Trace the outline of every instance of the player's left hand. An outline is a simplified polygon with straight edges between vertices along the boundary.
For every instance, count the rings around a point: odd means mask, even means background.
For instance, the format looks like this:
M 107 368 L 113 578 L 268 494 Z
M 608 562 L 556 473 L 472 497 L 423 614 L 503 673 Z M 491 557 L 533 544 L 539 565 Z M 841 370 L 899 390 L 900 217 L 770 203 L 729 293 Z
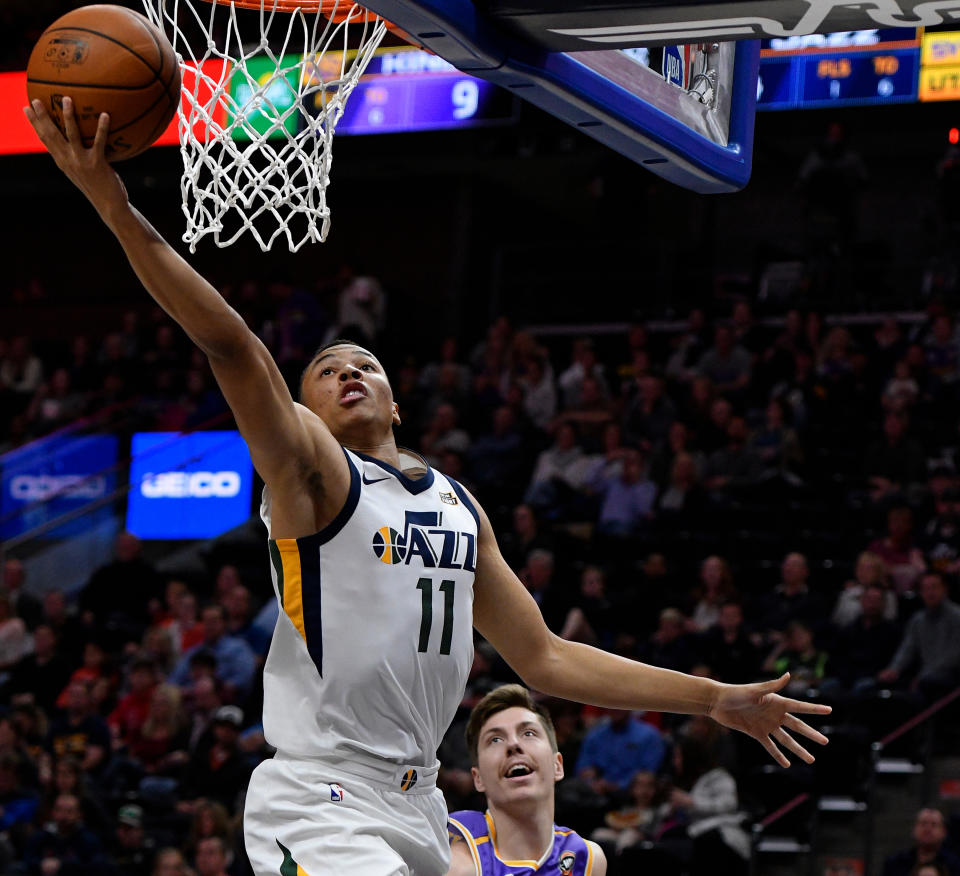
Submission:
M 828 742 L 828 738 L 791 713 L 826 715 L 832 711 L 831 706 L 805 702 L 780 696 L 777 692 L 784 688 L 791 678 L 788 672 L 779 678 L 766 682 L 738 685 L 724 685 L 709 713 L 710 717 L 727 727 L 746 733 L 759 741 L 775 761 L 785 768 L 791 764 L 781 747 L 794 754 L 806 763 L 813 763 L 815 759 L 788 731 L 800 734 L 822 745 Z

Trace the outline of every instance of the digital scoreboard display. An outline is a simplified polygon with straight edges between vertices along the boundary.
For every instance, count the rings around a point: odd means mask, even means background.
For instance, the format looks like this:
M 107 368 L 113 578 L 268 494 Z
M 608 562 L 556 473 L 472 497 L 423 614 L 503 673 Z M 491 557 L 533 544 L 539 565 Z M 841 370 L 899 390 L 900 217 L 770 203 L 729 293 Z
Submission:
M 872 105 L 935 100 L 952 100 L 960 98 L 960 32 L 927 32 L 912 27 L 841 32 L 763 40 L 758 85 L 757 110 L 775 110 L 853 105 Z

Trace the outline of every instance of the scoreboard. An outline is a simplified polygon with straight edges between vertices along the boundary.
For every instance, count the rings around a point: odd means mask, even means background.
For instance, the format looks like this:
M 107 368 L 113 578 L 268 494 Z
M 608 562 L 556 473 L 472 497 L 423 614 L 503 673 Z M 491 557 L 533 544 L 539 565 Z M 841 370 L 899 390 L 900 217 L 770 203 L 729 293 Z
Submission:
M 774 110 L 960 99 L 960 31 L 926 32 L 915 27 L 841 32 L 763 40 L 758 85 L 757 110 Z

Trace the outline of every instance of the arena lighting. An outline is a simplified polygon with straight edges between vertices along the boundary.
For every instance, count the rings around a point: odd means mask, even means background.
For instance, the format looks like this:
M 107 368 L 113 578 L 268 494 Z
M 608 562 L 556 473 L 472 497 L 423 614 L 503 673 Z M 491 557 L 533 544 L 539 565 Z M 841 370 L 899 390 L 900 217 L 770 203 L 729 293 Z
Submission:
M 955 145 L 960 143 L 960 129 L 954 127 L 949 130 L 948 135 L 948 139 L 949 143 Z

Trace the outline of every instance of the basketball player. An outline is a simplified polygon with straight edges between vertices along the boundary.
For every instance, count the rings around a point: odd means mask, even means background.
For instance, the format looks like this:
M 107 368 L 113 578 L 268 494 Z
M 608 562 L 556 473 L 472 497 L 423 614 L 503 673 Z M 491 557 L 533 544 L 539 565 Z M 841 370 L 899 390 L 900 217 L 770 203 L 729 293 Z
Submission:
M 393 426 L 401 421 L 386 374 L 373 353 L 350 342 L 333 343 L 316 354 L 303 373 L 299 403 L 294 400 L 267 349 L 212 286 L 196 273 L 130 204 L 123 183 L 103 155 L 110 119 L 102 114 L 92 147 L 84 149 L 70 97 L 63 97 L 64 136 L 37 100 L 24 112 L 62 171 L 77 185 L 118 240 L 147 291 L 205 353 L 266 486 L 262 509 L 281 611 L 264 669 L 264 734 L 278 754 L 256 768 L 244 807 L 247 850 L 256 875 L 346 873 L 352 876 L 439 876 L 447 871 L 450 856 L 443 797 L 436 785 L 436 750 L 458 707 L 471 664 L 473 626 L 492 644 L 530 687 L 558 697 L 614 708 L 706 714 L 759 740 L 781 766 L 790 763 L 778 744 L 808 763 L 814 759 L 790 734 L 791 730 L 822 743 L 827 739 L 792 713 L 827 714 L 828 707 L 783 698 L 777 693 L 789 679 L 733 687 L 635 662 L 554 636 L 544 624 L 537 605 L 502 558 L 487 517 L 467 491 L 394 443 Z
M 451 864 L 448 876 L 533 876 L 539 874 L 574 876 L 605 876 L 607 865 L 602 848 L 571 830 L 554 824 L 554 786 L 565 774 L 549 712 L 535 702 L 527 690 L 518 684 L 503 685 L 484 696 L 471 712 L 466 731 L 475 788 L 486 796 L 487 812 L 465 811 L 451 813 L 447 820 L 451 846 Z

